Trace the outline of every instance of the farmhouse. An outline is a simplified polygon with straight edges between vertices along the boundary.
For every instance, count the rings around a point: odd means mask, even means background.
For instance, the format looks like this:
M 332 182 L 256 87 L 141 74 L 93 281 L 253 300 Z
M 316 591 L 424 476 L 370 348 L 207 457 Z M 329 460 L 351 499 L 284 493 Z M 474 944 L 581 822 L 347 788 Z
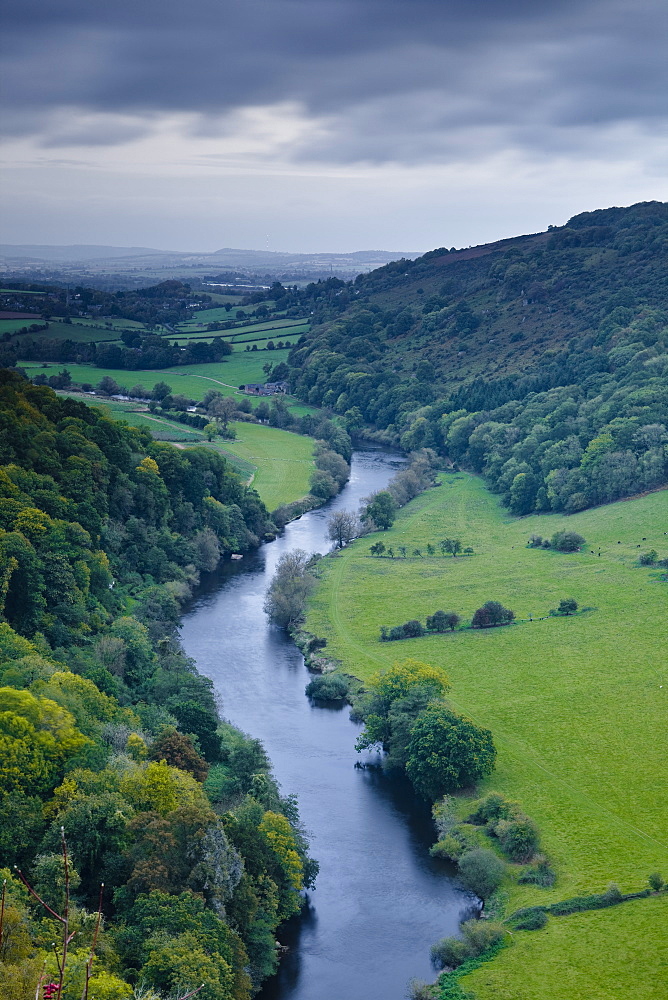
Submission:
M 268 396 L 279 393 L 285 394 L 288 390 L 288 383 L 285 381 L 278 382 L 258 383 L 249 383 L 239 387 L 246 393 L 259 396 Z

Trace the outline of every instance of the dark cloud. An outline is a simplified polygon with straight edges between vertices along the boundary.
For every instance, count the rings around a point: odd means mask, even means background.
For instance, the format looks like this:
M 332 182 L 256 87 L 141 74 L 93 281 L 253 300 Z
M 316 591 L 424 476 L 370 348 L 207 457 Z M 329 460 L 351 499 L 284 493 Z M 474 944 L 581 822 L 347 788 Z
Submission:
M 593 128 L 624 122 L 650 125 L 666 115 L 667 63 L 663 49 L 668 16 L 665 0 L 550 0 L 549 5 L 532 0 L 268 0 L 194 0 L 187 6 L 175 0 L 116 0 L 101 6 L 86 0 L 11 0 L 5 3 L 5 100 L 13 112 L 7 126 L 17 132 L 34 131 L 48 145 L 118 143 L 150 129 L 154 115 L 185 111 L 209 118 L 211 132 L 224 115 L 245 107 L 295 101 L 326 126 L 294 149 L 300 158 L 411 162 L 476 153 L 514 143 L 527 148 L 540 148 L 550 130 Z M 136 124 L 91 121 L 65 128 L 48 124 L 50 113 L 76 108 L 85 115 L 140 116 Z

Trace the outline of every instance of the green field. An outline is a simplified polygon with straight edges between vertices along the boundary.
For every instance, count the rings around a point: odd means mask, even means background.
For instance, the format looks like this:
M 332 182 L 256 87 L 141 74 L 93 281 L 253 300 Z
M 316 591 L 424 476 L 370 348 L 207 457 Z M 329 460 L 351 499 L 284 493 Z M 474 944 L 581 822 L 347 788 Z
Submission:
M 68 339 L 78 343 L 103 342 L 113 342 L 118 340 L 117 334 L 112 330 L 87 325 L 83 322 L 73 321 L 70 325 L 56 320 L 50 320 L 47 329 L 24 335 L 15 338 L 13 344 L 20 345 L 23 341 L 23 336 L 27 336 L 30 340 L 46 338 L 52 339 Z M 14 333 L 24 327 L 29 327 L 34 324 L 42 324 L 44 320 L 37 318 L 23 319 L 0 320 L 0 335 L 6 332 Z
M 498 1000 L 640 1000 L 666 1000 L 668 988 L 668 895 L 629 902 L 606 910 L 549 919 L 547 927 L 539 932 L 517 932 L 510 947 L 461 981 L 464 990 L 474 990 L 477 997 Z
M 201 400 L 207 390 L 213 388 L 225 395 L 231 395 L 238 391 L 237 386 L 249 382 L 264 382 L 266 377 L 261 368 L 269 359 L 274 365 L 285 360 L 289 350 L 275 351 L 263 354 L 242 351 L 236 352 L 223 362 L 198 365 L 188 365 L 162 370 L 141 371 L 97 368 L 91 365 L 68 364 L 55 362 L 49 364 L 49 370 L 44 369 L 41 362 L 19 362 L 20 367 L 25 369 L 29 378 L 38 373 L 54 374 L 66 367 L 77 384 L 89 383 L 94 386 L 105 376 L 109 376 L 128 388 L 138 384 L 150 390 L 158 381 L 166 381 L 175 393 L 184 394 L 196 400 Z
M 638 553 L 653 548 L 668 557 L 668 491 L 563 517 L 554 515 L 512 519 L 475 476 L 442 475 L 443 485 L 428 491 L 400 511 L 393 528 L 379 536 L 387 546 L 425 549 L 445 537 L 456 537 L 476 550 L 473 557 L 375 558 L 368 554 L 371 539 L 359 540 L 328 564 L 307 616 L 307 630 L 328 639 L 327 653 L 343 662 L 344 669 L 363 679 L 396 659 L 414 657 L 444 668 L 452 679 L 452 705 L 492 731 L 498 751 L 497 769 L 480 790 L 496 789 L 518 801 L 541 829 L 542 844 L 559 874 L 554 889 L 510 885 L 510 908 L 601 891 L 613 880 L 626 892 L 644 888 L 650 871 L 668 872 L 668 843 L 665 787 L 668 680 L 668 586 L 657 571 L 637 564 Z M 571 617 L 528 622 L 493 630 L 466 631 L 389 643 L 378 642 L 379 625 L 395 625 L 442 609 L 457 611 L 466 619 L 486 600 L 499 600 L 522 618 L 544 616 L 566 596 L 593 610 Z M 582 553 L 568 554 L 525 547 L 531 532 L 547 536 L 562 528 L 580 532 L 589 542 Z M 479 991 L 484 1000 L 499 994 Z M 594 927 L 599 915 L 587 914 Z
M 666 805 L 655 792 L 663 777 L 668 684 L 667 585 L 658 581 L 658 573 L 636 565 L 638 543 L 668 557 L 668 491 L 570 516 L 509 517 L 477 477 L 445 475 L 443 485 L 420 496 L 400 512 L 394 527 L 381 535 L 386 545 L 422 548 L 444 537 L 458 537 L 477 552 L 473 557 L 375 558 L 368 555 L 370 540 L 360 540 L 329 564 L 308 616 L 308 629 L 328 639 L 328 651 L 361 678 L 400 657 L 411 656 L 444 667 L 452 679 L 452 703 L 492 731 L 499 750 L 498 767 L 488 784 L 518 799 L 542 829 L 545 848 L 558 864 L 560 880 L 552 892 L 525 887 L 517 890 L 519 906 L 539 896 L 542 900 L 601 890 L 613 878 L 628 892 L 642 887 L 649 871 L 667 869 Z M 521 618 L 547 614 L 565 596 L 596 609 L 576 616 L 390 643 L 378 642 L 378 626 L 399 624 L 443 608 L 468 616 L 485 600 L 500 600 Z M 529 533 L 550 534 L 563 527 L 581 532 L 589 543 L 584 553 L 568 554 L 525 547 Z
M 309 491 L 309 477 L 315 466 L 313 460 L 313 439 L 304 436 L 258 424 L 235 422 L 233 426 L 238 436 L 234 441 L 224 441 L 220 447 L 257 467 L 252 484 L 270 511 L 306 495 Z

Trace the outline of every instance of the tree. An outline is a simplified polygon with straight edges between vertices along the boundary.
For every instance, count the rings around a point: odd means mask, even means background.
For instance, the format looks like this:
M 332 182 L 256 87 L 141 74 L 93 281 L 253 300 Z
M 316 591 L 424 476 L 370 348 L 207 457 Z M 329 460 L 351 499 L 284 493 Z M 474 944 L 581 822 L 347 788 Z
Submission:
M 505 863 L 492 851 L 485 848 L 477 848 L 462 855 L 458 862 L 459 874 L 465 886 L 482 899 L 487 900 L 499 886 L 505 872 Z
M 417 718 L 411 732 L 406 770 L 417 791 L 426 798 L 434 800 L 447 792 L 470 785 L 493 770 L 496 754 L 491 732 L 474 724 L 471 720 L 455 714 L 442 702 L 432 702 Z
M 172 390 L 170 386 L 163 381 L 155 383 L 151 392 L 151 397 L 158 402 L 162 401 L 166 396 L 170 395 Z
M 513 611 L 504 607 L 503 605 L 495 601 L 488 601 L 474 613 L 471 625 L 474 628 L 484 628 L 508 624 L 514 619 L 515 615 Z
M 204 426 L 203 430 L 207 438 L 211 442 L 217 436 L 219 429 L 217 424 L 215 421 L 211 421 Z
M 439 610 L 432 615 L 427 617 L 426 621 L 427 629 L 434 632 L 443 633 L 449 630 L 453 631 L 458 625 L 460 621 L 460 616 L 454 612 L 446 612 Z
M 338 485 L 330 473 L 320 469 L 316 469 L 310 476 L 310 491 L 312 495 L 324 500 L 329 499 L 337 494 L 339 490 Z
M 567 599 L 562 599 L 559 604 L 558 613 L 564 615 L 570 615 L 576 612 L 578 607 L 578 602 L 572 598 Z
M 362 520 L 367 521 L 371 520 L 376 526 L 382 530 L 387 530 L 394 522 L 396 515 L 397 508 L 396 503 L 392 495 L 389 491 L 379 491 L 366 500 L 366 506 L 362 515 Z
M 120 390 L 120 387 L 116 381 L 110 376 L 104 376 L 97 385 L 96 388 L 98 392 L 104 395 L 109 395 L 118 394 Z
M 386 550 L 385 546 L 383 542 L 379 540 L 371 546 L 369 550 L 372 555 L 377 556 L 381 556 Z
M 328 538 L 335 542 L 337 548 L 342 548 L 359 534 L 359 521 L 355 512 L 342 510 L 334 513 L 330 518 L 328 522 Z
M 164 761 L 171 766 L 191 773 L 197 781 L 202 782 L 206 779 L 209 769 L 207 763 L 197 752 L 190 737 L 180 732 L 173 727 L 167 727 L 157 739 L 151 749 L 151 759 L 155 761 Z
M 265 598 L 264 609 L 271 620 L 281 627 L 286 628 L 300 621 L 304 614 L 307 599 L 315 585 L 316 579 L 312 572 L 313 564 L 312 557 L 303 550 L 297 549 L 281 556 L 275 573 Z
M 439 543 L 442 553 L 449 552 L 455 558 L 462 549 L 462 545 L 460 539 L 454 539 L 446 538 Z
M 236 403 L 233 397 L 220 395 L 211 401 L 206 411 L 210 417 L 215 418 L 220 421 L 225 431 L 227 430 L 228 424 L 235 416 L 237 408 Z

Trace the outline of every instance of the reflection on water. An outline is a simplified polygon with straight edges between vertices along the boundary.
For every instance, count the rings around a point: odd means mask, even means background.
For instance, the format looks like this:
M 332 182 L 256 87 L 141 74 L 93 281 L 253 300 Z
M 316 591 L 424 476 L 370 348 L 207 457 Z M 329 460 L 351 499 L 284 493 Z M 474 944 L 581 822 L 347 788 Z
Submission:
M 302 914 L 288 923 L 282 931 L 282 941 L 288 948 L 278 974 L 261 990 L 261 1000 L 402 1000 L 410 977 L 435 978 L 429 963 L 429 946 L 440 937 L 456 932 L 460 915 L 472 899 L 453 885 L 447 865 L 427 853 L 435 835 L 427 806 L 416 798 L 408 781 L 389 777 L 379 768 L 356 768 L 355 738 L 362 727 L 349 721 L 348 708 L 316 707 L 303 694 L 309 675 L 299 651 L 282 631 L 268 624 L 261 605 L 280 555 L 295 548 L 324 553 L 330 549 L 325 526 L 334 509 L 357 509 L 361 498 L 385 486 L 402 461 L 400 456 L 372 448 L 354 453 L 350 482 L 332 502 L 288 525 L 282 537 L 241 561 L 227 564 L 207 579 L 184 618 L 182 634 L 187 653 L 196 659 L 200 670 L 212 678 L 223 701 L 223 715 L 264 744 L 284 793 L 297 793 L 302 819 L 311 839 L 311 852 L 320 862 L 320 874 Z

